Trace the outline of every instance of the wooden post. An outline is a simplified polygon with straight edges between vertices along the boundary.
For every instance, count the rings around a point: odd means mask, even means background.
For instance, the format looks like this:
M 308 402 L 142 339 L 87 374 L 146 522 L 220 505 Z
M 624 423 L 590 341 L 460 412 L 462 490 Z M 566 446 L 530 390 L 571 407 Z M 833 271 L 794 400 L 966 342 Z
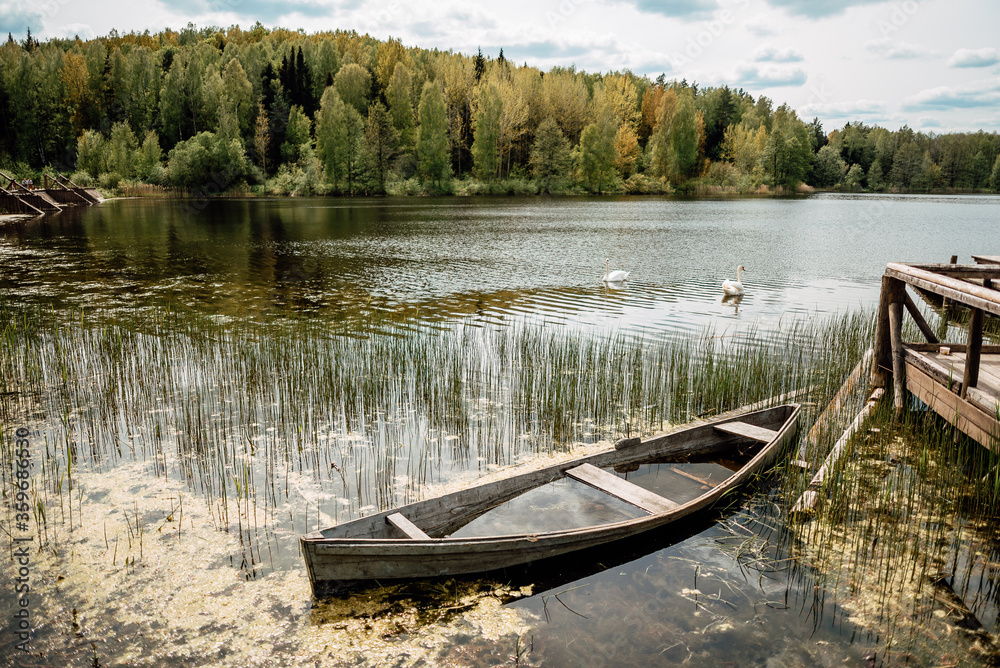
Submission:
M 945 333 L 947 330 L 947 323 L 949 319 L 948 317 L 949 301 L 947 297 L 942 297 L 942 316 L 945 322 Z M 957 264 L 958 256 L 956 255 L 952 255 L 949 260 L 949 264 Z
M 889 367 L 890 346 L 889 327 L 889 305 L 891 297 L 893 279 L 883 274 L 876 326 L 876 332 L 873 347 L 873 354 L 870 383 L 871 387 L 885 387 L 886 371 Z
M 902 335 L 902 304 L 898 302 L 892 302 L 889 306 L 889 322 L 893 380 L 893 397 L 895 413 L 897 418 L 902 417 L 905 403 L 905 368 Z
M 966 350 L 966 358 L 965 369 L 961 393 L 961 398 L 965 399 L 970 387 L 975 387 L 978 383 L 982 342 L 982 335 L 984 314 L 982 310 L 974 308 L 971 312 L 971 316 L 969 324 L 968 342 Z

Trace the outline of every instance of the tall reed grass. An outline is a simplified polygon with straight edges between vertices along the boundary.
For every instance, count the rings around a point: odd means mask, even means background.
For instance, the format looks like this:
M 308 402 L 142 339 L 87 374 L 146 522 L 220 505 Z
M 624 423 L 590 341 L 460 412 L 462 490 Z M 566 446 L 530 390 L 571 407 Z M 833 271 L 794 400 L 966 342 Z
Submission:
M 745 332 L 738 337 L 704 335 L 650 342 L 621 335 L 581 335 L 534 326 L 494 327 L 456 326 L 445 330 L 335 334 L 320 320 L 273 323 L 221 320 L 166 308 L 126 320 L 108 320 L 84 311 L 67 315 L 5 308 L 0 313 L 0 416 L 6 429 L 29 422 L 45 442 L 41 477 L 45 506 L 72 524 L 73 475 L 77 470 L 112 471 L 122 462 L 144 462 L 155 475 L 179 478 L 210 504 L 217 529 L 241 533 L 251 572 L 263 557 L 260 543 L 278 529 L 298 532 L 417 499 L 426 484 L 473 478 L 491 469 L 583 444 L 651 433 L 680 422 L 808 386 L 817 398 L 831 394 L 867 342 L 871 314 L 857 314 L 821 321 L 796 321 L 776 333 Z

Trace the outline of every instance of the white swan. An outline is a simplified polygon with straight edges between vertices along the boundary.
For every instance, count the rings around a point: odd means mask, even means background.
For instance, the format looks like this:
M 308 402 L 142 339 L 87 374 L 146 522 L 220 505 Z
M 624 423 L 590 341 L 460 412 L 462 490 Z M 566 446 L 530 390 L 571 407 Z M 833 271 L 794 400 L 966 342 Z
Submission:
M 616 283 L 623 282 L 627 279 L 630 272 L 619 270 L 612 272 L 610 270 L 610 259 L 606 259 L 606 273 L 603 278 L 603 282 L 608 283 Z
M 736 296 L 737 295 L 744 295 L 744 289 L 741 280 L 741 272 L 746 270 L 741 264 L 737 270 L 737 281 L 723 280 L 722 287 L 726 295 Z

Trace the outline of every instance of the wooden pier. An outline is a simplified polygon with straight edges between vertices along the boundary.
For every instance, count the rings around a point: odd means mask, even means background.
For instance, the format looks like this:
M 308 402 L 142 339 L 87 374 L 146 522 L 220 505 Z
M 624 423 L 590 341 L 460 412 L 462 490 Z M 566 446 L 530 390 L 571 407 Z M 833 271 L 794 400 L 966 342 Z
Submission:
M 977 264 L 888 264 L 882 280 L 872 371 L 872 385 L 887 388 L 890 377 L 897 414 L 903 411 L 906 391 L 911 393 L 961 431 L 987 448 L 1000 451 L 1000 345 L 983 345 L 983 324 L 986 317 L 1000 317 L 1000 291 L 994 285 L 1000 285 L 1000 256 L 973 256 Z M 970 310 L 967 339 L 963 342 L 940 342 L 907 292 L 907 286 L 946 299 L 950 308 L 964 307 Z M 924 336 L 925 342 L 906 343 L 902 339 L 903 311 L 908 313 Z
M 44 174 L 42 188 L 29 188 L 14 177 L 0 170 L 0 207 L 0 212 L 37 214 L 61 211 L 65 206 L 92 205 L 105 200 L 96 189 L 79 187 L 64 175 L 60 174 L 53 177 Z

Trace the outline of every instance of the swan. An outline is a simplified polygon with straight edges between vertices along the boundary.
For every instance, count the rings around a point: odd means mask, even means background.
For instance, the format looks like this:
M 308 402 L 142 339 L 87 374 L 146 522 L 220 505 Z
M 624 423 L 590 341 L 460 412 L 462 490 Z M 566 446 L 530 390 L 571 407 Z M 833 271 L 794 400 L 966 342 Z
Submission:
M 741 279 L 741 272 L 746 270 L 741 264 L 737 270 L 737 281 L 723 280 L 722 287 L 726 295 L 736 296 L 737 295 L 743 295 L 744 291 Z
M 610 270 L 610 259 L 606 259 L 606 273 L 603 278 L 603 282 L 608 283 L 614 283 L 623 282 L 627 279 L 630 272 L 619 270 L 612 272 Z

